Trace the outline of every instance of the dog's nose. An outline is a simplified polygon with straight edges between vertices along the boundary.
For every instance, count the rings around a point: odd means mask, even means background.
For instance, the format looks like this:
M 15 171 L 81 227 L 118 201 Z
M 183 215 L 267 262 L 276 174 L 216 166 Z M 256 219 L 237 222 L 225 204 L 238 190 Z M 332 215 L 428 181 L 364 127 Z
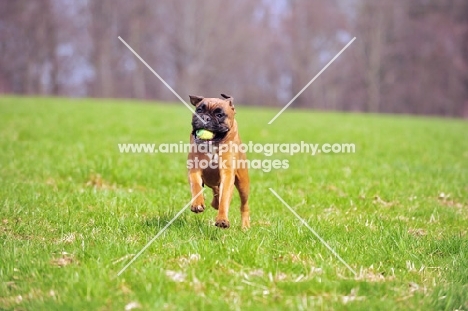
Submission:
M 211 121 L 211 117 L 207 115 L 205 115 L 202 117 L 205 122 L 207 122 Z

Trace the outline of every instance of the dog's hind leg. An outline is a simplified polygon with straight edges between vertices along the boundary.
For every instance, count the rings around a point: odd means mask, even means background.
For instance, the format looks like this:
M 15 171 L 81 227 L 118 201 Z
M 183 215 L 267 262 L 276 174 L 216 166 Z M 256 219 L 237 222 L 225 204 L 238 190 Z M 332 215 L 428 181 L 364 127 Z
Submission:
M 215 187 L 212 187 L 213 194 L 213 198 L 211 204 L 211 205 L 214 209 L 218 210 L 219 206 L 219 187 L 217 186 L 213 186 Z

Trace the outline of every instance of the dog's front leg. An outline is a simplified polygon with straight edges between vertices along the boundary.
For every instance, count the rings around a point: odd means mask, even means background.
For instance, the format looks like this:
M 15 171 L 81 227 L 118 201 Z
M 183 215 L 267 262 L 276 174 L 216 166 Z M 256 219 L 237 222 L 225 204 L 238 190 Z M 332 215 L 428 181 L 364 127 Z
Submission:
M 234 170 L 231 168 L 227 169 L 221 171 L 219 191 L 219 204 L 218 213 L 215 224 L 217 227 L 224 228 L 229 228 L 230 224 L 228 219 L 228 215 L 230 204 L 232 199 L 234 184 L 235 177 Z
M 197 169 L 192 169 L 190 170 L 189 171 L 189 180 L 191 191 L 192 199 L 195 198 L 192 203 L 191 207 L 191 211 L 197 213 L 203 212 L 205 208 L 204 198 L 204 194 L 198 194 L 202 191 L 203 187 L 203 182 L 201 174 L 201 171 Z

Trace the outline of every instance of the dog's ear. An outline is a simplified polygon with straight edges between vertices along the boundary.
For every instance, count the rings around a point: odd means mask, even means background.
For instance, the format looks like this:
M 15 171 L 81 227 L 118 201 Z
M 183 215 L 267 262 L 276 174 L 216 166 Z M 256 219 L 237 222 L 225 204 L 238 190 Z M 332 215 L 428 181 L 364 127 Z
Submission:
M 191 104 L 194 106 L 197 106 L 204 98 L 205 97 L 199 96 L 189 95 Z
M 229 102 L 230 105 L 233 109 L 234 111 L 234 102 L 233 104 L 234 98 L 232 96 L 224 94 L 221 94 L 221 95 L 225 100 Z

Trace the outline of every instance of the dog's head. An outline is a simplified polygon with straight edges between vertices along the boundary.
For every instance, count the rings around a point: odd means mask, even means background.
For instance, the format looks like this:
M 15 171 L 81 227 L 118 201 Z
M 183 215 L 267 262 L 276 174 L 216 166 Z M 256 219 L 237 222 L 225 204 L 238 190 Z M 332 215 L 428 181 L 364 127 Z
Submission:
M 192 133 L 195 143 L 211 142 L 216 143 L 222 142 L 226 137 L 231 129 L 234 125 L 235 109 L 234 110 L 233 97 L 221 93 L 222 99 L 216 98 L 206 98 L 199 96 L 194 96 L 190 95 L 190 103 L 195 106 L 195 110 L 196 114 L 193 115 L 192 122 Z M 214 137 L 209 140 L 201 140 L 196 136 L 196 132 L 201 129 L 205 129 L 213 133 Z

